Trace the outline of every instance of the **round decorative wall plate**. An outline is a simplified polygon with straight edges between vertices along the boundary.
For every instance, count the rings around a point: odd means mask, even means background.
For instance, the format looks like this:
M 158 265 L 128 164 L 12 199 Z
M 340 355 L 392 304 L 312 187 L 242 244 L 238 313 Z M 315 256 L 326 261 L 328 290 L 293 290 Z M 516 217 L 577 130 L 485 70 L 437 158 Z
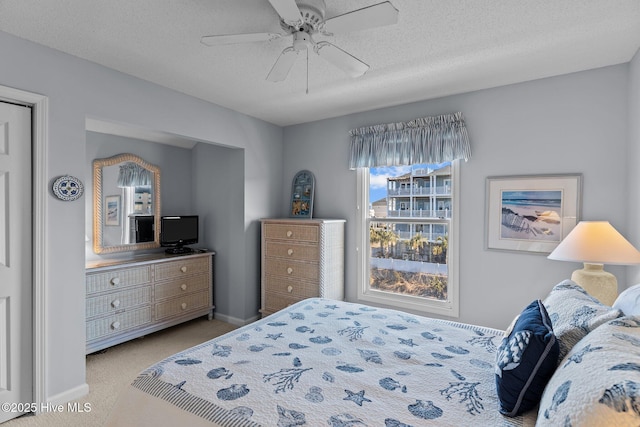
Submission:
M 66 201 L 72 201 L 77 199 L 81 197 L 84 191 L 84 186 L 80 180 L 72 176 L 62 176 L 54 181 L 53 186 L 53 191 L 56 196 L 60 199 Z

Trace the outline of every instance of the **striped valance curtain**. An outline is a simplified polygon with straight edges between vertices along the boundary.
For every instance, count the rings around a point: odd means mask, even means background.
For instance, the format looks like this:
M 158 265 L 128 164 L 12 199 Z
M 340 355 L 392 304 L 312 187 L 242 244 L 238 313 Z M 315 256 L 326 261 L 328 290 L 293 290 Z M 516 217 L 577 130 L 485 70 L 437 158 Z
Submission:
M 135 163 L 128 162 L 121 165 L 120 166 L 117 182 L 117 187 L 126 187 L 147 186 L 152 185 L 152 172 Z
M 376 125 L 354 129 L 349 132 L 351 139 L 349 163 L 349 169 L 368 167 L 420 164 L 437 164 L 458 159 L 469 160 L 471 153 L 468 135 L 462 113 L 458 113 L 420 118 L 405 122 Z

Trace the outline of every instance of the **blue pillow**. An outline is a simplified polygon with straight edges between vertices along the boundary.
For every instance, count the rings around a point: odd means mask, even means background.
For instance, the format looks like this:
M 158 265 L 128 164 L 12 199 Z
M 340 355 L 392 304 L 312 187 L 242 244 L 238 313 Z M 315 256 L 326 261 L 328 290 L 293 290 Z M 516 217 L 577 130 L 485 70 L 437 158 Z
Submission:
M 551 321 L 542 301 L 536 300 L 526 307 L 514 321 L 511 327 L 507 330 L 496 355 L 495 377 L 496 381 L 497 393 L 500 403 L 499 412 L 512 418 L 536 407 L 540 400 L 546 385 L 556 368 L 559 351 L 559 344 L 554 334 Z

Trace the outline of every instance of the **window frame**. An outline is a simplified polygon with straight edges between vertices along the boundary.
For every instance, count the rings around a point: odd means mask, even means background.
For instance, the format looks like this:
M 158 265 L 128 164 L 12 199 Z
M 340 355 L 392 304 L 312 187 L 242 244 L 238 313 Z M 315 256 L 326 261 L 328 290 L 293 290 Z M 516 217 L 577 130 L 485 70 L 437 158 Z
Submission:
M 447 295 L 448 299 L 444 301 L 386 292 L 369 288 L 370 266 L 369 259 L 370 255 L 369 228 L 369 188 L 370 182 L 369 168 L 358 168 L 356 175 L 357 185 L 356 198 L 356 236 L 357 242 L 356 251 L 357 257 L 356 270 L 357 302 L 388 306 L 402 310 L 407 310 L 423 314 L 433 314 L 455 318 L 459 318 L 459 210 L 460 160 L 453 160 L 451 164 L 451 216 L 449 220 L 448 253 L 447 267 L 448 271 Z

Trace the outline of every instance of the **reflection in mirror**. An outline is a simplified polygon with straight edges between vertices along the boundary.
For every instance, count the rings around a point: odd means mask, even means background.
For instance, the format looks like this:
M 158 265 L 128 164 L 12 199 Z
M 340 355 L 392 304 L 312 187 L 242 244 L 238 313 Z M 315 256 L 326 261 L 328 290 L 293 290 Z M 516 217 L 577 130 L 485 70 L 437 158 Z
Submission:
M 160 205 L 160 172 L 159 168 L 132 154 L 122 154 L 104 159 L 96 159 L 93 163 L 94 191 L 94 221 L 93 225 L 94 243 L 94 252 L 98 254 L 156 248 L 159 247 L 159 231 Z

